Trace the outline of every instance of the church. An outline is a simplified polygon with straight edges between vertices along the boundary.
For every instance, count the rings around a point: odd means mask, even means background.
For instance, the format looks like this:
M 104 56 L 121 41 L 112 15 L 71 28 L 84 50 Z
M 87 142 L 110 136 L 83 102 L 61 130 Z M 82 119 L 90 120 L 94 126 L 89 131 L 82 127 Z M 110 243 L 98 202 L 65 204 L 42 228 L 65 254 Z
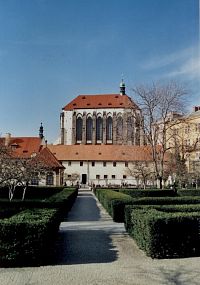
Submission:
M 152 160 L 149 148 L 145 145 L 145 141 L 143 129 L 143 120 L 140 108 L 137 105 L 126 93 L 126 87 L 123 81 L 120 84 L 120 92 L 116 94 L 79 95 L 65 106 L 62 109 L 60 116 L 60 133 L 59 144 L 55 145 L 48 145 L 49 149 L 62 164 L 65 168 L 64 178 L 64 182 L 68 185 L 79 183 L 90 185 L 99 185 L 103 186 L 128 184 L 132 185 L 136 184 L 135 178 L 127 175 L 127 168 L 137 161 L 150 161 Z

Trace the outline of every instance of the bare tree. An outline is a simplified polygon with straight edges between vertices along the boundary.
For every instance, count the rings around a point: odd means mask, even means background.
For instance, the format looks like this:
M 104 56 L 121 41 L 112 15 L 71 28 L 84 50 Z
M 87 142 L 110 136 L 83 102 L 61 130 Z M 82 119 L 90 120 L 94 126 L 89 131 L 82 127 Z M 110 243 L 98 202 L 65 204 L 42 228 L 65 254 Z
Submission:
M 166 155 L 168 149 L 167 144 L 167 136 L 168 128 L 173 127 L 169 124 L 170 118 L 170 114 L 179 113 L 184 110 L 184 97 L 187 93 L 184 87 L 181 86 L 175 82 L 171 82 L 166 84 L 152 84 L 152 86 L 139 86 L 133 89 L 133 90 L 136 95 L 138 100 L 138 104 L 142 111 L 143 117 L 143 123 L 144 131 L 147 142 L 151 147 L 152 154 L 152 158 L 154 165 L 157 180 L 159 183 L 159 188 L 163 188 L 164 167 Z M 178 123 L 174 121 L 174 123 Z
M 17 186 L 22 186 L 23 190 L 22 200 L 24 200 L 26 191 L 28 186 L 37 173 L 41 173 L 45 172 L 49 170 L 49 168 L 46 163 L 45 163 L 40 159 L 39 154 L 37 156 L 29 158 L 24 158 L 16 157 L 13 151 L 8 147 L 1 144 L 0 147 L 0 185 L 8 187 L 9 191 L 9 198 L 10 202 L 13 198 Z
M 155 174 L 153 170 L 152 163 L 143 162 L 139 161 L 132 163 L 132 165 L 128 167 L 126 171 L 125 171 L 127 175 L 135 178 L 137 182 L 142 181 L 143 187 L 145 189 L 146 189 L 147 183 L 148 181 L 152 180 L 152 178 L 154 175 Z
M 64 182 L 70 181 L 72 185 L 75 181 L 78 181 L 80 177 L 81 176 L 77 173 L 75 173 L 69 174 L 65 173 L 64 176 Z

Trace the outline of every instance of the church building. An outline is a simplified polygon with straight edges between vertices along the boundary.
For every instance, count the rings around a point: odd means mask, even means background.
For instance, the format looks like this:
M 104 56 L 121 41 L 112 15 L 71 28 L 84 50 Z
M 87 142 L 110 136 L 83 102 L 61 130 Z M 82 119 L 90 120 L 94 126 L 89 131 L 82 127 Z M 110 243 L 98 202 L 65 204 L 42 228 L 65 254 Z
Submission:
M 77 182 L 89 185 L 122 185 L 122 183 L 134 185 L 136 184 L 135 178 L 127 175 L 127 168 L 137 161 L 151 161 L 151 155 L 148 147 L 144 145 L 143 120 L 140 109 L 126 93 L 124 80 L 120 84 L 120 92 L 116 94 L 79 95 L 65 106 L 63 108 L 60 117 L 60 127 L 61 133 L 58 145 L 48 145 L 49 149 L 62 164 L 65 168 L 64 180 L 68 186 Z

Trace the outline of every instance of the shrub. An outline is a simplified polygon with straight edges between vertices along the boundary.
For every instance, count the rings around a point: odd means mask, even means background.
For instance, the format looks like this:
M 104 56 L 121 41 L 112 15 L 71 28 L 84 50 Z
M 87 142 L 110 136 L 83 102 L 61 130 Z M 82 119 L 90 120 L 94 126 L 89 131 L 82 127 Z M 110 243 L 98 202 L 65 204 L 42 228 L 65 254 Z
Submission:
M 133 199 L 128 195 L 110 190 L 106 189 L 97 189 L 96 191 L 96 195 L 100 202 L 111 216 L 115 222 L 123 222 L 124 220 L 124 209 L 125 205 L 129 204 Z
M 194 197 L 189 196 L 185 197 L 150 197 L 135 199 L 133 200 L 132 204 L 143 205 L 173 205 L 190 204 L 199 204 L 200 202 L 200 197 Z
M 169 213 L 178 212 L 182 212 L 186 213 L 193 212 L 200 212 L 200 205 L 198 204 L 187 204 L 183 205 L 126 205 L 125 208 L 125 215 L 124 222 L 127 232 L 131 233 L 131 230 L 132 232 L 134 226 L 131 220 L 131 217 L 132 211 L 139 209 L 145 209 L 145 211 L 149 210 L 150 209 L 155 209 L 160 211 Z
M 39 264 L 44 261 L 48 251 L 54 239 L 54 237 L 58 230 L 60 222 L 62 221 L 64 215 L 69 211 L 75 200 L 77 195 L 77 189 L 66 189 L 44 200 L 40 201 L 31 200 L 29 201 L 15 201 L 2 203 L 0 213 L 2 212 L 2 217 L 5 219 L 0 219 L 0 225 L 1 229 L 0 234 L 0 264 L 4 266 L 17 266 Z M 6 212 L 6 205 L 11 205 L 7 214 Z M 24 208 L 30 208 L 25 210 Z
M 64 187 L 62 186 L 57 187 L 43 186 L 28 186 L 25 196 L 25 200 L 30 199 L 44 199 L 50 197 L 50 196 L 55 194 L 58 192 L 62 191 Z M 17 186 L 14 195 L 14 199 L 22 199 L 23 192 L 23 188 L 21 186 Z M 8 199 L 8 195 L 9 191 L 7 187 L 0 187 L 0 198 Z
M 58 230 L 59 225 L 60 221 L 57 217 L 57 209 L 29 209 L 21 212 L 7 219 L 0 220 L 0 225 L 1 229 L 0 234 L 0 264 L 4 266 L 19 266 L 36 264 L 40 264 L 44 259 L 45 254 L 46 254 L 55 234 Z
M 200 196 L 200 190 L 186 189 L 188 190 L 178 190 L 178 193 L 177 191 L 178 196 Z
M 145 251 L 147 255 L 153 258 L 185 257 L 194 256 L 198 256 L 200 253 L 199 226 L 200 224 L 200 212 L 192 212 L 188 213 L 182 212 L 169 213 L 156 210 L 156 209 L 144 209 L 134 209 L 131 214 L 131 223 L 134 225 L 132 229 L 129 229 L 130 234 L 136 241 L 139 247 Z
M 145 197 L 164 197 L 169 196 L 173 197 L 177 195 L 176 194 L 173 190 L 162 190 L 156 189 L 150 190 L 146 190 L 140 189 L 142 190 L 136 189 L 120 189 L 119 192 L 122 193 L 129 195 L 134 198 Z

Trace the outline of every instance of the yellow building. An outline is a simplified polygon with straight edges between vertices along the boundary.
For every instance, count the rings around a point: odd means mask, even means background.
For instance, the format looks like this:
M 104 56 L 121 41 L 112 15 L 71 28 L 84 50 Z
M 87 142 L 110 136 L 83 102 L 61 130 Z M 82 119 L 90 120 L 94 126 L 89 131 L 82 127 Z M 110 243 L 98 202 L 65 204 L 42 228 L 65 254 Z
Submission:
M 169 149 L 173 152 L 178 151 L 182 159 L 185 159 L 188 172 L 192 175 L 191 178 L 195 178 L 200 179 L 200 106 L 195 106 L 192 112 L 187 115 L 183 115 L 173 114 L 168 124 L 166 144 Z

